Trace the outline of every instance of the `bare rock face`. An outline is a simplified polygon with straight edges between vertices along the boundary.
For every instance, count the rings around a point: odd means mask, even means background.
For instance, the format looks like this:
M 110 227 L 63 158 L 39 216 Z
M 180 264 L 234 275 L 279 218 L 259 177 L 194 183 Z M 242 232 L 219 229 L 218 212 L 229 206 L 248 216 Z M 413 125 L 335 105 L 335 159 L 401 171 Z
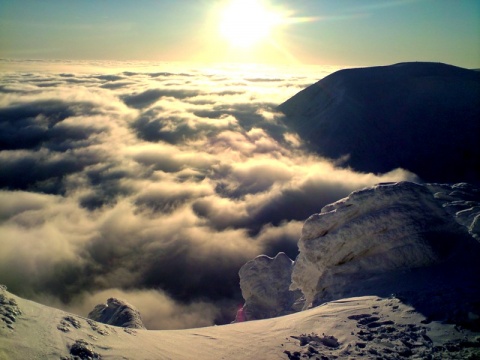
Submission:
M 320 213 L 313 215 L 305 222 L 298 245 L 300 251 L 293 268 L 291 290 L 301 290 L 306 299 L 305 307 L 318 305 L 330 300 L 354 296 L 371 294 L 386 296 L 393 293 L 402 296 L 411 303 L 426 311 L 429 315 L 456 320 L 467 321 L 477 318 L 480 311 L 480 288 L 478 282 L 480 271 L 478 260 L 480 253 L 480 243 L 475 239 L 480 211 L 477 190 L 465 184 L 458 184 L 453 186 L 432 184 L 426 186 L 407 182 L 382 184 L 355 192 L 345 198 L 324 207 Z
M 88 314 L 88 318 L 92 320 L 106 324 L 127 328 L 142 329 L 146 329 L 142 321 L 139 311 L 130 304 L 124 301 L 113 298 L 109 298 L 106 304 L 99 304 Z
M 295 308 L 294 303 L 302 294 L 298 291 L 290 291 L 291 276 L 293 265 L 293 261 L 284 253 L 279 253 L 273 258 L 263 255 L 259 256 L 243 265 L 239 272 L 242 295 L 245 300 L 245 304 L 241 310 L 242 320 L 251 320 L 269 318 L 288 314 L 299 310 L 299 307 Z

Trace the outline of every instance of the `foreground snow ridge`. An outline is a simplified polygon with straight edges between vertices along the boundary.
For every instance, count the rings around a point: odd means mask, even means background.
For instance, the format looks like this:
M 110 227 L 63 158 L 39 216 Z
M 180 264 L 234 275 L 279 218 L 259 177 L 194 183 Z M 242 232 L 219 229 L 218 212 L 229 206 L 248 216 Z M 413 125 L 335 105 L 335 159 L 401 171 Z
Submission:
M 229 359 L 323 359 L 376 359 L 380 360 L 409 359 L 473 359 L 479 356 L 480 334 L 450 325 L 429 321 L 414 309 L 395 298 L 381 298 L 374 296 L 352 298 L 333 301 L 312 309 L 285 316 L 269 319 L 196 329 L 156 331 L 118 327 L 101 323 L 19 298 L 0 287 L 0 358 L 9 360 L 40 359 L 74 360 L 105 359 L 139 360 L 148 359 L 190 359 L 194 360 Z

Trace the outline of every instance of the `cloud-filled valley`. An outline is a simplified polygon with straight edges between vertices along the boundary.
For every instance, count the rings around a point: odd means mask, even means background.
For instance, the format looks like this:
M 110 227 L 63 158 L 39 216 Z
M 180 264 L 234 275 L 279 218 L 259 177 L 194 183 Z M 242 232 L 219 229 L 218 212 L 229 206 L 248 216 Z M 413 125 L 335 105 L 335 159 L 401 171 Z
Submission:
M 260 254 L 274 255 L 281 250 L 294 258 L 297 253 L 297 243 L 303 221 L 323 206 L 347 195 L 352 191 L 375 183 L 413 179 L 415 175 L 400 169 L 384 174 L 360 173 L 340 168 L 306 149 L 301 139 L 283 124 L 282 115 L 275 110 L 280 103 L 333 70 L 314 73 L 267 72 L 263 69 L 232 72 L 228 68 L 199 70 L 186 66 L 176 71 L 164 71 L 160 66 L 155 70 L 119 71 L 31 72 L 3 72 L 0 77 L 0 281 L 16 294 L 85 315 L 97 304 L 112 296 L 123 297 L 139 309 L 148 329 L 202 326 L 234 320 L 236 307 L 242 303 L 238 281 L 238 270 L 247 261 Z

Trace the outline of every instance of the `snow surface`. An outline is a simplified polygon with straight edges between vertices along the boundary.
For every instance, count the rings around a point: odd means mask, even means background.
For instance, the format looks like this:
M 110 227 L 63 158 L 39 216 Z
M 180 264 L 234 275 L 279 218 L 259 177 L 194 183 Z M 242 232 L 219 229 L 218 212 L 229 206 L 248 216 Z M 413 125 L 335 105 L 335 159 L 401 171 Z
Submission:
M 401 354 L 401 359 L 465 359 L 479 354 L 480 334 L 451 325 L 428 321 L 411 307 L 405 305 L 396 298 L 381 298 L 374 296 L 359 297 L 334 301 L 313 309 L 281 317 L 198 329 L 157 331 L 122 328 L 100 323 L 20 298 L 2 289 L 0 293 L 0 359 L 201 359 L 298 359 L 302 358 L 321 359 L 398 359 Z
M 452 183 L 462 181 L 480 184 L 480 89 L 480 72 L 439 63 L 413 62 L 385 66 L 340 70 L 324 78 L 315 84 L 301 91 L 278 107 L 286 116 L 285 123 L 294 130 L 320 154 L 333 159 L 341 159 L 343 164 L 360 171 L 382 173 L 398 168 L 406 169 L 418 175 L 422 180 Z

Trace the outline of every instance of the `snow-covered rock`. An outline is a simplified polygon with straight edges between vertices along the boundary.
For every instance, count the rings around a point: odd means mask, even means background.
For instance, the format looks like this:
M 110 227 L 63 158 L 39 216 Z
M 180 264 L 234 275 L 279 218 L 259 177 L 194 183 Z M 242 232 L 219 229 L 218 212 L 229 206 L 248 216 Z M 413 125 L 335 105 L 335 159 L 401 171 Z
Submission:
M 415 173 L 425 181 L 447 182 L 452 183 L 462 181 L 480 184 L 480 85 L 480 72 L 439 63 L 413 62 L 384 66 L 341 70 L 330 75 L 295 95 L 277 108 L 286 115 L 285 123 L 294 130 L 317 151 L 324 156 L 335 159 L 342 159 L 344 165 L 361 171 L 381 173 L 400 167 Z
M 92 320 L 106 324 L 127 328 L 141 329 L 145 329 L 140 313 L 135 307 L 125 301 L 114 298 L 109 298 L 106 304 L 99 304 L 88 314 L 88 318 Z
M 306 298 L 305 306 L 316 305 L 335 299 L 363 294 L 387 295 L 391 293 L 404 294 L 409 301 L 434 313 L 451 317 L 463 307 L 462 320 L 468 320 L 468 312 L 479 315 L 480 289 L 478 283 L 480 272 L 478 261 L 480 254 L 480 243 L 470 235 L 476 231 L 478 212 L 474 189 L 460 184 L 455 187 L 432 184 L 427 186 L 406 182 L 379 185 L 354 192 L 347 197 L 324 207 L 320 213 L 313 215 L 305 222 L 298 245 L 300 251 L 293 268 L 291 290 L 300 289 Z M 442 293 L 437 300 L 432 298 L 432 294 Z M 453 205 L 457 205 L 455 211 L 451 210 Z M 447 301 L 451 307 L 445 309 Z
M 425 184 L 434 194 L 434 196 L 443 206 L 454 217 L 458 223 L 466 227 L 469 233 L 476 239 L 480 241 L 480 189 L 466 183 L 459 183 L 451 186 L 443 184 Z
M 300 291 L 290 291 L 289 289 L 293 265 L 293 261 L 284 253 L 279 253 L 273 258 L 263 255 L 259 256 L 243 265 L 239 272 L 242 295 L 245 300 L 245 304 L 239 313 L 240 318 L 235 321 L 242 321 L 269 318 L 288 314 L 301 309 L 293 305 L 301 296 Z

